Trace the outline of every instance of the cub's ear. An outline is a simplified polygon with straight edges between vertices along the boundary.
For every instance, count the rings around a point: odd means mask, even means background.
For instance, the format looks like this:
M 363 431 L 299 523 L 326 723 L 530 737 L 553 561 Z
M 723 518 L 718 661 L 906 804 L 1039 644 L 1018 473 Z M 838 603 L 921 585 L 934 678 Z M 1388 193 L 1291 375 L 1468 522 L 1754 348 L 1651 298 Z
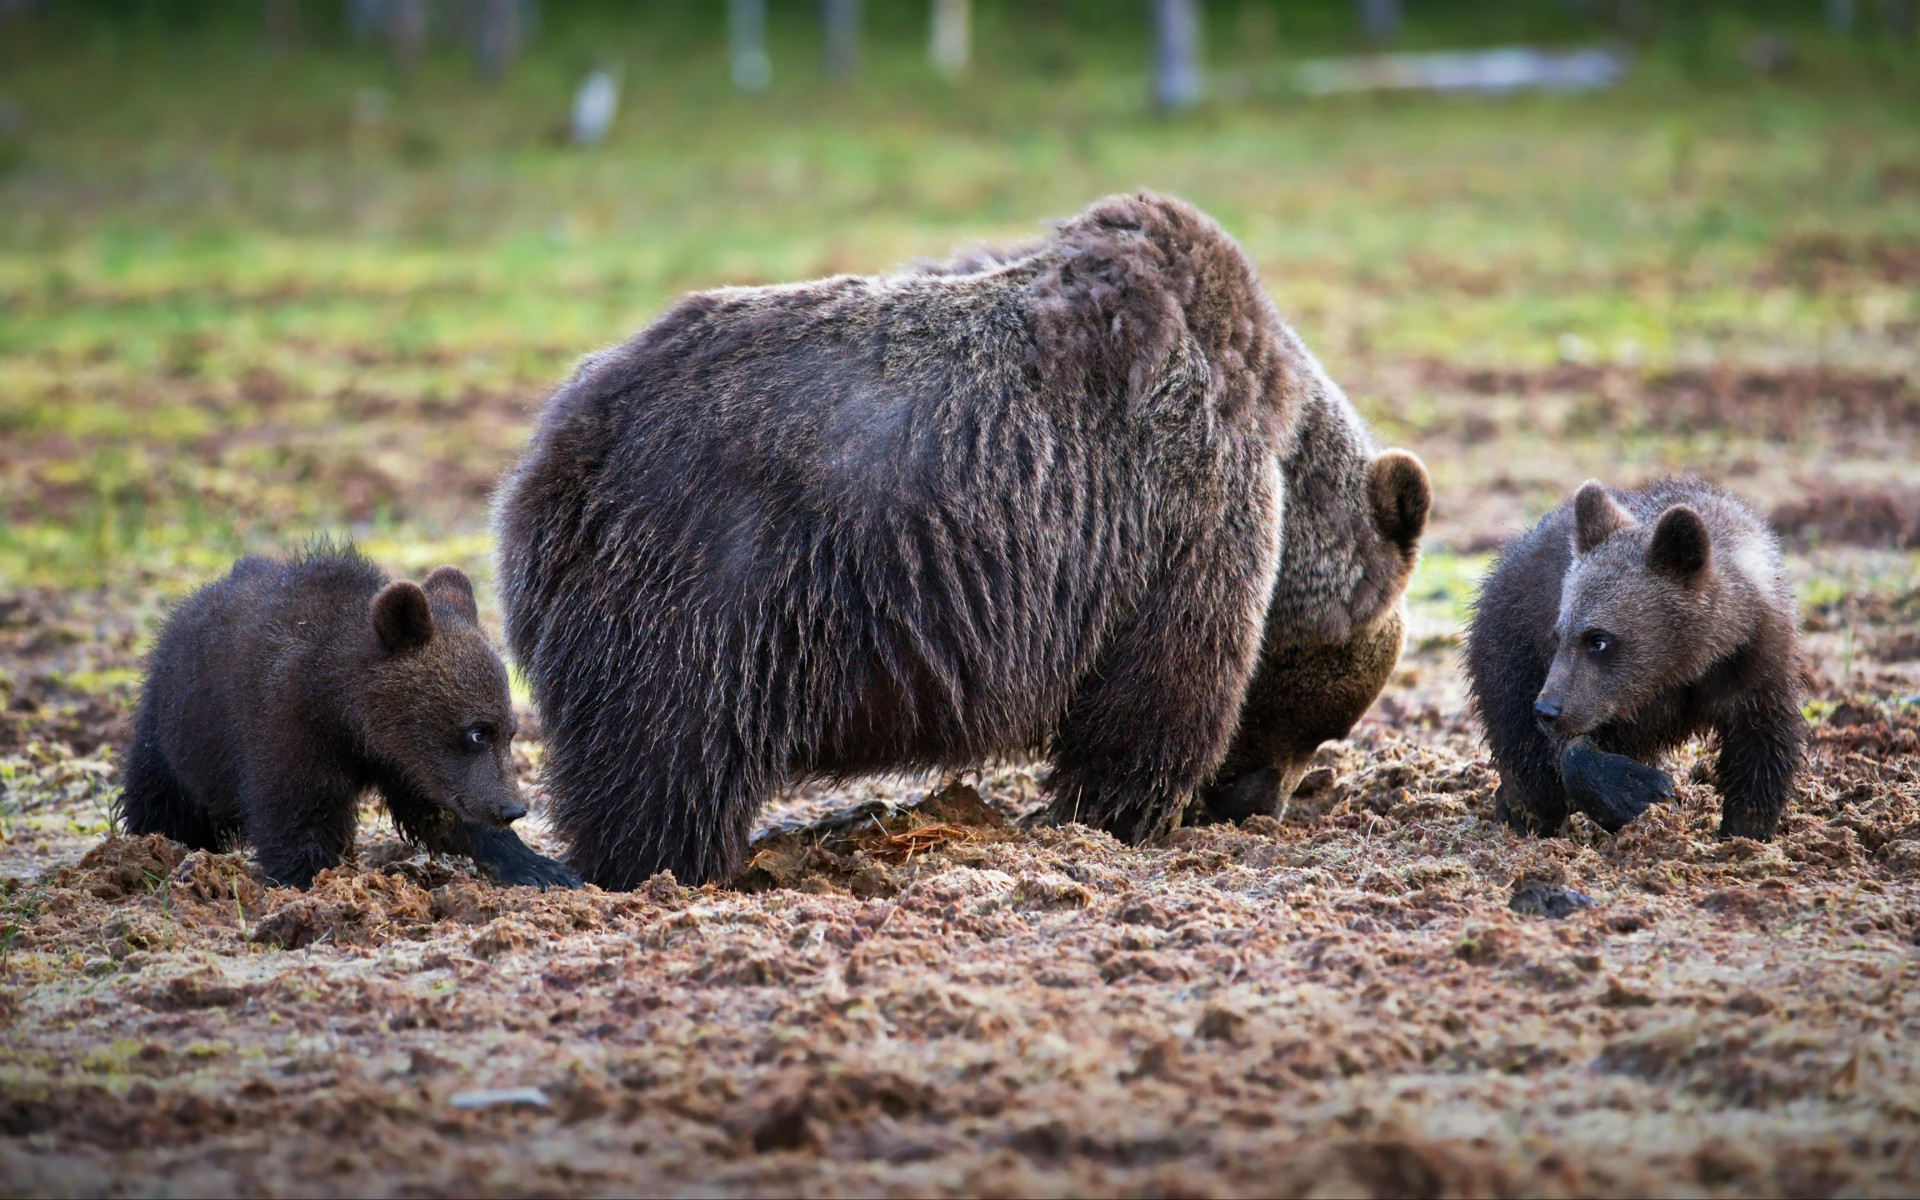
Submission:
M 1632 517 L 1613 498 L 1598 480 L 1589 480 L 1581 486 L 1575 497 L 1575 550 L 1577 554 L 1589 553 L 1619 531 L 1634 523 Z
M 1707 528 L 1696 511 L 1684 505 L 1675 505 L 1662 513 L 1646 552 L 1646 563 L 1650 569 L 1673 576 L 1684 582 L 1690 581 L 1706 568 L 1711 558 L 1711 543 Z
M 451 566 L 443 566 L 435 569 L 422 581 L 421 588 L 431 598 L 441 602 L 469 622 L 477 622 L 477 610 L 473 587 L 469 577 L 459 569 Z
M 427 596 L 420 586 L 408 581 L 396 581 L 385 586 L 375 597 L 370 608 L 371 622 L 384 648 L 393 655 L 403 653 L 422 647 L 432 638 L 434 627 Z
M 1416 456 L 1403 450 L 1389 450 L 1377 456 L 1369 467 L 1368 485 L 1375 523 L 1381 534 L 1409 556 L 1414 552 L 1424 531 L 1432 500 L 1430 479 L 1424 466 Z

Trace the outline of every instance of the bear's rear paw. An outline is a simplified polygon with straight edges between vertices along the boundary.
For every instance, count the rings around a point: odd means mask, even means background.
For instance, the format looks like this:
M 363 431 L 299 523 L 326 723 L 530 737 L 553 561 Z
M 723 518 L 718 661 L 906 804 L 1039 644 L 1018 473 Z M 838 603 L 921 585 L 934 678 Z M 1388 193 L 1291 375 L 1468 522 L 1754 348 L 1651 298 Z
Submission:
M 1757 819 L 1742 819 L 1724 816 L 1716 836 L 1722 840 L 1738 837 L 1750 839 L 1759 842 L 1772 841 L 1776 833 L 1777 819 L 1769 821 Z
M 1576 806 L 1609 833 L 1616 833 L 1655 804 L 1671 800 L 1674 794 L 1672 779 L 1666 772 L 1627 757 L 1601 751 L 1583 737 L 1570 742 L 1560 759 L 1563 784 Z

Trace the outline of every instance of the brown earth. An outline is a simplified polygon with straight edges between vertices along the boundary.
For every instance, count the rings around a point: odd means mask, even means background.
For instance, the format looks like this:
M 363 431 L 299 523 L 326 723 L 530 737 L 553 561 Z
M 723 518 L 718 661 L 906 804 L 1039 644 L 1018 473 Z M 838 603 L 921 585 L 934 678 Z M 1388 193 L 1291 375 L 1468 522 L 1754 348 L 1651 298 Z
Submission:
M 1920 402 L 1909 377 L 1818 368 L 1485 370 L 1421 362 L 1363 365 L 1350 388 L 1388 441 L 1417 448 L 1435 474 L 1434 581 L 1416 587 L 1409 656 L 1352 740 L 1328 747 L 1283 819 L 1181 829 L 1165 845 L 1133 850 L 1087 830 L 1022 830 L 1041 793 L 1032 768 L 799 789 L 767 813 L 751 865 L 734 887 L 688 890 L 663 877 L 628 895 L 497 889 L 413 852 L 369 809 L 357 858 L 304 893 L 263 887 L 245 854 L 211 855 L 148 839 L 102 839 L 144 642 L 180 580 L 129 568 L 95 589 L 0 594 L 0 1191 L 27 1193 L 1043 1192 L 1405 1194 L 1912 1193 L 1920 1172 L 1920 562 L 1913 557 Z M 1568 839 L 1525 841 L 1488 822 L 1495 777 L 1466 707 L 1448 554 L 1495 547 L 1587 475 L 1627 484 L 1674 469 L 1701 470 L 1766 506 L 1794 550 L 1816 724 L 1802 795 L 1777 843 L 1717 842 L 1708 755 L 1676 755 L 1677 801 L 1610 839 L 1579 819 Z M 325 499 L 429 521 L 466 511 L 524 434 L 526 398 L 474 390 L 453 401 L 360 391 L 322 396 L 262 369 L 208 399 L 238 431 L 147 448 L 164 472 L 127 481 L 163 509 L 174 480 L 245 480 L 196 492 L 209 511 L 272 525 Z M 31 430 L 6 441 L 4 488 L 58 509 L 57 466 L 86 448 Z M 353 433 L 308 443 L 312 411 L 345 405 Z M 540 747 L 518 750 L 534 787 Z
M 412 855 L 370 811 L 357 860 L 302 892 L 262 887 L 245 856 L 193 853 L 163 840 L 64 835 L 45 818 L 99 805 L 105 757 L 42 744 L 66 725 L 35 725 L 34 744 L 95 790 L 50 785 L 4 851 L 0 1178 L 22 1193 L 183 1193 L 1038 1192 L 1406 1194 L 1909 1193 L 1920 1181 L 1920 708 L 1920 667 L 1907 644 L 1920 593 L 1847 594 L 1807 611 L 1809 670 L 1823 696 L 1802 796 L 1777 843 L 1716 842 L 1709 766 L 1697 750 L 1677 756 L 1678 800 L 1611 839 L 1581 822 L 1567 839 L 1522 840 L 1488 822 L 1495 776 L 1463 707 L 1455 650 L 1428 639 L 1351 741 L 1329 747 L 1283 819 L 1179 830 L 1164 846 L 1133 850 L 1086 830 L 1020 830 L 1040 794 L 1031 769 L 806 789 L 775 806 L 738 888 L 687 889 L 662 876 L 631 895 L 491 888 L 449 863 Z M 28 597 L 45 620 L 12 616 L 13 652 L 88 620 L 86 597 Z M 110 638 L 69 640 L 49 653 L 112 655 Z M 513 1102 L 469 1095 L 493 1088 L 538 1088 Z

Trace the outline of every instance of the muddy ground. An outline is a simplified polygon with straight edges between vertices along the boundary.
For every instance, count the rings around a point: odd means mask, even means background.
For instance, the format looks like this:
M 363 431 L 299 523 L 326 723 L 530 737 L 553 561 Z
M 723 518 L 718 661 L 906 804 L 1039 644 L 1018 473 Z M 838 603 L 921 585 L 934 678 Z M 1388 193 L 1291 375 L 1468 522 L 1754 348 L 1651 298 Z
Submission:
M 324 875 L 311 892 L 263 888 L 248 858 L 100 835 L 139 654 L 166 589 L 134 571 L 100 591 L 23 591 L 0 598 L 0 773 L 8 794 L 0 948 L 0 1181 L 16 1193 L 714 1193 L 1911 1194 L 1920 1183 L 1920 504 L 1912 471 L 1920 402 L 1904 375 L 1646 373 L 1578 368 L 1500 375 L 1405 363 L 1361 372 L 1355 389 L 1386 436 L 1426 454 L 1441 490 L 1431 547 L 1465 583 L 1422 575 L 1403 667 L 1351 740 L 1329 746 L 1283 819 L 1179 830 L 1166 844 L 1136 850 L 1084 829 L 1019 831 L 1040 795 L 1031 767 L 803 790 L 768 811 L 754 864 L 736 886 L 688 889 L 663 876 L 630 895 L 498 889 L 402 847 L 376 809 L 365 814 L 357 863 Z M 1611 838 L 1577 818 L 1569 838 L 1526 841 L 1488 822 L 1496 779 L 1465 704 L 1455 629 L 1476 557 L 1586 473 L 1632 482 L 1694 456 L 1767 507 L 1786 536 L 1804 608 L 1812 759 L 1777 843 L 1719 842 L 1706 748 L 1676 755 L 1679 799 Z M 868 810 L 824 834 L 789 827 L 861 801 Z M 1593 901 L 1556 917 L 1559 888 Z M 521 761 L 537 785 L 538 744 Z

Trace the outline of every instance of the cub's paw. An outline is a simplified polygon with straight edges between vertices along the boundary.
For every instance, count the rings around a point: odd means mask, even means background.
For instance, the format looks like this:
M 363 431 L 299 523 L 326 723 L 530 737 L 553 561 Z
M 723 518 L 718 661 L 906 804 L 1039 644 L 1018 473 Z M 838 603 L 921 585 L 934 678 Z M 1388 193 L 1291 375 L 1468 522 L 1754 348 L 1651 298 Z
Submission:
M 1565 811 L 1564 800 L 1555 800 L 1553 814 L 1542 812 L 1546 806 L 1538 803 L 1513 782 L 1503 779 L 1496 791 L 1494 819 L 1514 832 L 1524 836 L 1556 836 L 1564 824 Z
M 585 884 L 579 874 L 564 864 L 529 851 L 525 856 L 502 862 L 483 862 L 478 864 L 491 881 L 502 886 L 534 886 L 542 889 L 551 888 L 579 889 Z
M 1573 740 L 1562 753 L 1560 763 L 1563 782 L 1570 800 L 1608 833 L 1616 833 L 1655 804 L 1671 800 L 1674 794 L 1672 778 L 1664 771 L 1631 758 L 1602 751 L 1583 738 Z

